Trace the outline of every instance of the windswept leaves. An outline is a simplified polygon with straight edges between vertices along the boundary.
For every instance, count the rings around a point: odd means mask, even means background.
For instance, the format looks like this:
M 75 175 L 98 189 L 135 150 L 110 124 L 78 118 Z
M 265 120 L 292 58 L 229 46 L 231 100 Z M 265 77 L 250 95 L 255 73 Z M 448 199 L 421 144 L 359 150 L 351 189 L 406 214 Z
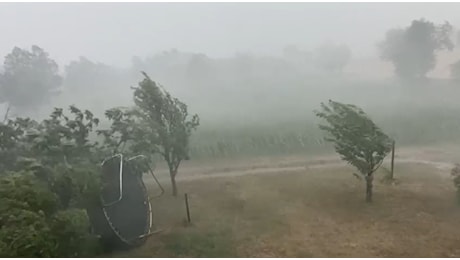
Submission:
M 375 171 L 380 165 L 385 157 L 389 152 L 391 148 L 391 139 L 379 129 L 365 113 L 362 109 L 350 104 L 344 104 L 329 100 L 328 105 L 321 103 L 322 111 L 314 111 L 317 116 L 325 120 L 329 124 L 321 124 L 319 128 L 327 133 L 325 140 L 333 143 L 337 153 L 341 155 L 341 158 L 358 169 L 361 174 L 366 175 Z
M 181 161 L 189 159 L 189 139 L 192 132 L 199 126 L 199 119 L 198 115 L 189 116 L 187 105 L 176 98 L 172 97 L 170 93 L 168 92 L 155 82 L 149 78 L 147 74 L 143 73 L 145 77 L 143 81 L 139 83 L 139 86 L 134 88 L 134 101 L 136 105 L 136 115 L 143 124 L 143 129 L 145 129 L 144 136 L 153 142 L 150 149 L 150 153 L 160 153 L 166 161 L 171 171 L 176 172 Z

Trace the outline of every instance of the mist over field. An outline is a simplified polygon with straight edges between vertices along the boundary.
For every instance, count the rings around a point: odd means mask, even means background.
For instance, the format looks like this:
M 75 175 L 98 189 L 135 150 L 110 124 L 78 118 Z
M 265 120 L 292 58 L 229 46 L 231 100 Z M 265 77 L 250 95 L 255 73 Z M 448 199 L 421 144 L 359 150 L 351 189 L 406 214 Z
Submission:
M 456 135 L 458 125 L 455 119 L 460 108 L 457 99 L 459 91 L 457 78 L 460 73 L 451 66 L 460 59 L 459 47 L 445 48 L 440 42 L 437 47 L 419 32 L 421 38 L 400 46 L 393 42 L 393 56 L 384 57 L 382 42 L 391 43 L 390 31 L 410 29 L 412 21 L 424 21 L 440 28 L 446 21 L 451 27 L 446 36 L 456 46 L 460 21 L 456 15 L 460 5 L 456 3 L 443 4 L 349 3 L 293 3 L 289 4 L 273 3 L 189 3 L 87 4 L 83 3 L 31 4 L 2 3 L 0 11 L 0 19 L 5 36 L 0 45 L 0 55 L 5 56 L 15 47 L 29 50 L 33 44 L 39 46 L 56 62 L 61 80 L 58 85 L 58 93 L 35 108 L 11 108 L 10 114 L 40 118 L 46 117 L 53 107 L 65 107 L 71 104 L 93 111 L 104 122 L 104 111 L 112 107 L 133 105 L 131 86 L 136 86 L 142 78 L 141 70 L 188 105 L 191 112 L 199 114 L 201 123 L 196 135 L 192 136 L 192 155 L 226 155 L 223 146 L 231 150 L 228 154 L 239 154 L 246 149 L 248 153 L 264 152 L 268 149 L 279 152 L 284 149 L 296 151 L 321 149 L 322 137 L 318 130 L 313 112 L 321 103 L 331 99 L 360 106 L 395 138 L 407 143 L 428 139 L 443 141 Z M 407 76 L 398 74 L 395 62 L 403 66 L 419 67 L 420 62 L 427 68 L 407 72 Z M 415 53 L 404 56 L 401 52 L 416 49 L 425 56 Z M 14 15 L 15 26 L 7 26 Z M 278 144 L 269 145 L 271 137 Z M 9 104 L 5 100 L 3 113 Z M 422 40 L 421 47 L 414 47 Z

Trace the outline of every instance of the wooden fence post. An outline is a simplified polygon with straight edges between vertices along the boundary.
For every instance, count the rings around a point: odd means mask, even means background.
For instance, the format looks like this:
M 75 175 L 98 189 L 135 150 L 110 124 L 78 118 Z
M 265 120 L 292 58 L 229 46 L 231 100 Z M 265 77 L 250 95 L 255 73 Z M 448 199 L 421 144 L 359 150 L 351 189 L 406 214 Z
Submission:
M 187 222 L 190 223 L 191 223 L 191 220 L 189 206 L 188 199 L 188 195 L 189 194 L 185 193 L 185 202 L 187 217 Z
M 395 179 L 394 178 L 394 163 L 395 147 L 395 141 L 393 140 L 392 144 L 392 148 L 391 163 L 391 180 Z

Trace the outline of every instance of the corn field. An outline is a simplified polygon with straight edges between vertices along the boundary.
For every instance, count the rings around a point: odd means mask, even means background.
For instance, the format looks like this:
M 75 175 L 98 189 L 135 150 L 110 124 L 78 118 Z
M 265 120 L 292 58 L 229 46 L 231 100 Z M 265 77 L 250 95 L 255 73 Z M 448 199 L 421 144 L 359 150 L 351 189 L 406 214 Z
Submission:
M 190 153 L 193 158 L 212 158 L 233 157 L 253 155 L 271 155 L 295 153 L 306 153 L 313 150 L 325 150 L 326 144 L 325 144 L 322 136 L 318 133 L 308 134 L 309 133 L 291 132 L 285 133 L 279 132 L 281 133 L 240 136 L 240 138 L 223 138 L 215 141 L 209 140 L 205 143 L 194 142 L 191 146 Z
M 272 155 L 301 154 L 315 154 L 334 151 L 332 145 L 324 141 L 324 137 L 317 124 L 312 122 L 300 127 L 298 123 L 293 122 L 290 127 L 288 123 L 281 127 L 266 127 L 262 128 L 258 126 L 251 129 L 236 129 L 231 131 L 224 128 L 211 131 L 204 127 L 192 136 L 190 147 L 190 154 L 192 159 L 209 159 Z M 371 116 L 375 121 L 390 137 L 395 139 L 398 145 L 429 145 L 443 142 L 460 143 L 460 111 L 452 110 L 424 111 L 410 112 L 381 116 Z

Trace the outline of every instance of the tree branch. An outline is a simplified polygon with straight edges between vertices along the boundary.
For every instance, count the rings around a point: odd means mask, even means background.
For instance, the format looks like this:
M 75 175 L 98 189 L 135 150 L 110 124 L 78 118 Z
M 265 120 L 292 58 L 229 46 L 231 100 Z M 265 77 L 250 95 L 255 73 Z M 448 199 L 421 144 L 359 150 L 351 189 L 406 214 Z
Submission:
M 375 172 L 382 164 L 383 162 L 383 158 L 378 165 L 376 165 L 378 166 L 374 168 L 370 173 L 371 174 Z
M 177 160 L 175 163 L 174 168 L 174 176 L 177 175 L 177 171 L 181 162 L 181 160 Z

